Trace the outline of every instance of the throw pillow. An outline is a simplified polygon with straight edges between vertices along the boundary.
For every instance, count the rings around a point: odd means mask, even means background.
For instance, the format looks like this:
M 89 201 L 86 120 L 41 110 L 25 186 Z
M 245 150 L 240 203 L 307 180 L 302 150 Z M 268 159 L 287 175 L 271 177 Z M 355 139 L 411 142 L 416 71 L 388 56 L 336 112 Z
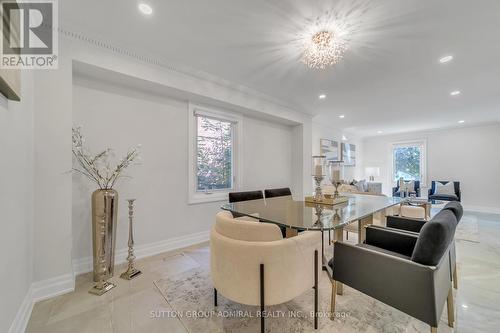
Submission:
M 455 196 L 456 195 L 455 193 L 454 184 L 453 182 L 449 182 L 445 184 L 438 182 L 436 182 L 435 185 L 436 185 L 435 192 L 434 194 L 439 195 L 451 195 Z
M 410 193 L 415 192 L 415 182 L 412 180 L 408 182 L 404 182 L 401 188 L 400 187 L 400 192 L 403 192 L 408 191 Z
M 367 190 L 368 184 L 367 186 L 366 180 L 362 180 L 358 181 L 355 185 L 357 188 L 359 192 L 366 192 Z

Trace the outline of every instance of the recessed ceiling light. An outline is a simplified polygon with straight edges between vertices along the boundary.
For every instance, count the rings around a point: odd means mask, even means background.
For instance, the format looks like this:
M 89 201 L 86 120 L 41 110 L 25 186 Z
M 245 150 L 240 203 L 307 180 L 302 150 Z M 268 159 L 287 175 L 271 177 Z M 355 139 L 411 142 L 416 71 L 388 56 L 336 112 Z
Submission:
M 468 308 L 468 305 L 464 304 L 462 304 L 462 307 L 466 309 Z
M 456 96 L 461 94 L 461 91 L 457 90 L 450 92 L 451 97 L 452 96 Z
M 147 15 L 151 15 L 153 12 L 153 10 L 151 6 L 145 3 L 140 3 L 138 6 L 139 10 L 144 14 Z
M 465 120 L 459 120 L 458 123 L 461 124 L 465 123 Z
M 446 63 L 451 61 L 452 59 L 453 61 L 453 56 L 451 55 L 446 55 L 448 56 L 444 56 L 439 59 L 439 62 L 442 63 Z
M 379 134 L 382 134 L 384 132 L 380 130 L 376 132 Z
M 348 140 L 346 136 L 344 135 L 342 135 L 342 139 L 343 141 L 347 141 Z
M 339 115 L 340 120 L 341 119 L 345 118 L 345 115 L 341 114 L 343 115 Z
M 321 100 L 326 98 L 326 94 L 320 94 L 320 95 L 317 97 Z

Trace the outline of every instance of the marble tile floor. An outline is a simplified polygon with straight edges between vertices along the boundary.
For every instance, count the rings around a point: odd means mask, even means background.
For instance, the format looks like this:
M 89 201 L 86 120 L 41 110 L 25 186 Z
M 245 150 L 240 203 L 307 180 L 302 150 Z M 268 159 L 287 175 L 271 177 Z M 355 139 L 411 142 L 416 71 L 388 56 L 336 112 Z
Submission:
M 171 333 L 184 332 L 197 333 L 190 330 L 183 320 L 173 317 L 152 318 L 153 312 L 158 313 L 175 310 L 163 295 L 156 282 L 175 278 L 192 271 L 209 269 L 209 252 L 208 243 L 147 258 L 137 261 L 137 267 L 143 272 L 142 276 L 128 282 L 118 277 L 111 279 L 118 284 L 115 289 L 100 297 L 89 294 L 88 291 L 93 285 L 90 274 L 85 274 L 77 277 L 75 291 L 71 293 L 36 303 L 27 328 L 27 332 L 50 333 L 68 332 L 75 333 L 97 332 L 101 333 L 156 332 L 167 332 Z M 456 294 L 456 327 L 454 331 L 462 333 L 475 332 L 498 332 L 500 328 L 500 254 L 500 215 L 467 212 L 461 222 L 457 231 L 457 251 L 459 270 L 459 288 Z M 371 326 L 369 332 L 401 331 L 390 326 L 377 325 Z M 364 319 L 353 317 L 345 319 L 355 321 L 359 332 L 365 332 L 367 327 L 357 324 Z M 452 332 L 442 320 L 437 332 Z M 327 282 L 319 293 L 329 297 L 330 291 Z M 124 265 L 116 267 L 117 276 L 125 269 Z M 374 314 L 370 320 L 385 320 L 380 316 Z M 355 237 L 350 234 L 348 239 L 355 242 Z M 372 299 L 366 296 L 368 302 L 377 302 Z

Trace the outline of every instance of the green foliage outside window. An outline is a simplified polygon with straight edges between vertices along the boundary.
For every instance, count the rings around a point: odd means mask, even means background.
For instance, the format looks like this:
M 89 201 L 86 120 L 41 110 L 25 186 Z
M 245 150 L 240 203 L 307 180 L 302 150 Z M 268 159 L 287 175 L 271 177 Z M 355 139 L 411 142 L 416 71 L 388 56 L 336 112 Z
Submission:
M 232 151 L 233 147 L 232 136 L 232 125 L 230 122 L 199 116 L 197 119 L 197 191 L 228 189 L 232 188 Z
M 394 177 L 394 181 L 398 181 L 402 176 L 404 180 L 421 180 L 421 165 L 420 167 L 421 159 L 421 148 L 417 146 L 411 146 L 407 147 L 398 147 L 393 149 L 394 172 L 393 177 Z

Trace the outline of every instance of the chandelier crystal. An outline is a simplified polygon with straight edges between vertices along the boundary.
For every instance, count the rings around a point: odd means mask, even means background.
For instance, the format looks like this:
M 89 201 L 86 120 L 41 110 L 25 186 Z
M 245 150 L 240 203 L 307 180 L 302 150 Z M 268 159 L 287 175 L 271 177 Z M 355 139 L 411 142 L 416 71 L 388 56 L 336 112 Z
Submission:
M 345 41 L 340 35 L 332 31 L 323 30 L 314 34 L 310 40 L 305 43 L 302 60 L 309 68 L 318 69 L 323 69 L 336 64 L 342 59 L 347 48 Z

